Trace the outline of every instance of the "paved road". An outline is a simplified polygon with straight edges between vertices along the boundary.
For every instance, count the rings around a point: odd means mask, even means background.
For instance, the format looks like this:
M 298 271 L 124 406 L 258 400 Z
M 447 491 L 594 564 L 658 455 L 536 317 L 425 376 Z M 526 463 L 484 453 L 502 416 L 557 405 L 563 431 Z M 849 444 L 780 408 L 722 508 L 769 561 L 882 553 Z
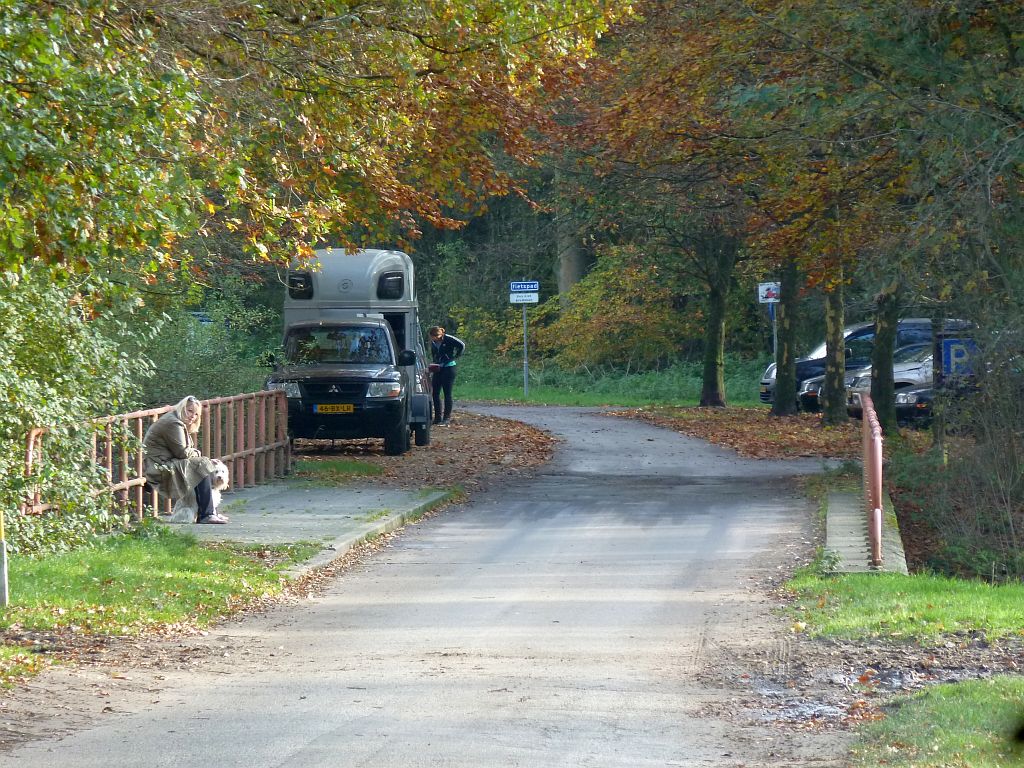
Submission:
M 790 544 L 806 530 L 807 504 L 793 494 L 785 478 L 821 469 L 817 462 L 753 462 L 649 425 L 568 409 L 487 409 L 544 427 L 565 438 L 554 462 L 535 480 L 489 492 L 410 529 L 337 580 L 314 600 L 224 627 L 207 640 L 211 648 L 225 647 L 226 658 L 152 682 L 152 692 L 112 704 L 108 719 L 59 741 L 36 742 L 0 757 L 0 764 L 24 768 L 124 766 L 228 766 L 301 768 L 349 766 L 456 767 L 839 765 L 831 738 L 729 722 L 730 692 L 709 684 L 708 667 L 721 664 L 731 648 L 751 642 L 779 648 L 766 600 L 752 585 L 791 556 Z

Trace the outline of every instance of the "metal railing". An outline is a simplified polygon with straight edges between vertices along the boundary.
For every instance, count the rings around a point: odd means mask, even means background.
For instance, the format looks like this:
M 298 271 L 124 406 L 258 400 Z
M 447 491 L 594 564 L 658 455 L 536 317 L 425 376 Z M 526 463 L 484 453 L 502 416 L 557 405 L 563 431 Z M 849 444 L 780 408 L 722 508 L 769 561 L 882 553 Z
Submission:
M 239 489 L 285 475 L 291 466 L 290 441 L 287 435 L 287 401 L 282 391 L 264 391 L 202 401 L 202 420 L 197 442 L 204 456 L 221 459 L 229 466 L 232 488 Z M 100 467 L 106 480 L 105 486 L 95 490 L 94 495 L 109 494 L 122 510 L 131 512 L 138 521 L 148 512 L 152 515 L 171 512 L 171 501 L 146 484 L 143 472 L 144 460 L 142 442 L 146 429 L 173 406 L 156 408 L 105 417 L 91 422 L 95 428 L 91 441 L 91 460 Z M 29 431 L 26 439 L 25 472 L 29 490 L 20 508 L 21 514 L 42 514 L 53 506 L 45 500 L 45 489 L 40 479 L 40 469 L 48 459 L 45 443 L 46 429 L 36 428 Z
M 878 568 L 882 563 L 882 536 L 883 482 L 882 478 L 883 460 L 883 441 L 882 430 L 870 394 L 861 394 L 862 412 L 862 445 L 864 497 L 864 505 L 867 516 L 870 551 L 870 564 Z

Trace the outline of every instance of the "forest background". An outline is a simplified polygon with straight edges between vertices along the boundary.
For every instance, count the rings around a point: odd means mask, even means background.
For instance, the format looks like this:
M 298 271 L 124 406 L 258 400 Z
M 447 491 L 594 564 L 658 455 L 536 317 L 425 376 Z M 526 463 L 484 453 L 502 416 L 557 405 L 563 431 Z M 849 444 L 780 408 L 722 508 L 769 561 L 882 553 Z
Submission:
M 1019 361 L 1024 340 L 1021 177 L 1024 164 L 1024 12 L 1014 0 L 837 2 L 709 0 L 700 2 L 568 0 L 464 3 L 435 0 L 260 4 L 179 0 L 46 2 L 0 1 L 0 315 L 0 387 L 8 403 L 0 414 L 0 501 L 10 516 L 13 542 L 27 552 L 73 546 L 113 520 L 88 492 L 100 479 L 86 462 L 53 467 L 47 484 L 63 516 L 19 518 L 25 432 L 44 425 L 62 456 L 80 456 L 88 418 L 177 401 L 185 392 L 207 398 L 262 388 L 265 356 L 279 345 L 283 273 L 319 245 L 400 247 L 412 253 L 424 321 L 445 325 L 471 345 L 462 381 L 514 382 L 521 368 L 521 310 L 508 305 L 509 280 L 539 279 L 543 304 L 529 311 L 532 371 L 541 381 L 583 389 L 653 377 L 669 384 L 667 400 L 725 407 L 732 392 L 748 405 L 772 352 L 772 326 L 755 296 L 758 281 L 779 280 L 776 416 L 792 413 L 795 357 L 826 336 L 831 342 L 823 424 L 844 420 L 842 326 L 856 320 L 876 321 L 875 370 L 890 371 L 894 320 L 906 316 L 970 319 L 980 349 L 978 398 L 950 404 L 936 432 L 970 436 L 913 461 L 946 468 L 929 481 L 940 490 L 942 523 L 965 553 L 952 566 L 997 557 L 1006 573 L 1022 574 L 1024 419 Z M 883 374 L 873 386 L 890 432 L 894 420 Z

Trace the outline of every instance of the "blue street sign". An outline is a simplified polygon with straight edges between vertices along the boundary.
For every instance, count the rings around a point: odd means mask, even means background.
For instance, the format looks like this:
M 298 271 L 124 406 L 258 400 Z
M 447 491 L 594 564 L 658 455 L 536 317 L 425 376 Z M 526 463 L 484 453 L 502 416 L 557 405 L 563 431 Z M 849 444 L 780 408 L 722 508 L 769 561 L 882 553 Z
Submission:
M 516 282 L 514 281 L 510 283 L 510 292 L 534 292 L 539 291 L 539 281 L 524 281 Z

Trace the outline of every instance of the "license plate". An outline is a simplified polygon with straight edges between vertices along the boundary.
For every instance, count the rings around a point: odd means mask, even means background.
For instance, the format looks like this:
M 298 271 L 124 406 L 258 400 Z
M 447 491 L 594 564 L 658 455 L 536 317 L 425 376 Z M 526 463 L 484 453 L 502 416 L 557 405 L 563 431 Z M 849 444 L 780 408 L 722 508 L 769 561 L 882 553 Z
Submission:
M 316 404 L 314 407 L 314 413 L 354 413 L 354 404 Z
M 769 389 L 769 385 L 761 385 L 760 390 L 762 394 L 768 393 Z

